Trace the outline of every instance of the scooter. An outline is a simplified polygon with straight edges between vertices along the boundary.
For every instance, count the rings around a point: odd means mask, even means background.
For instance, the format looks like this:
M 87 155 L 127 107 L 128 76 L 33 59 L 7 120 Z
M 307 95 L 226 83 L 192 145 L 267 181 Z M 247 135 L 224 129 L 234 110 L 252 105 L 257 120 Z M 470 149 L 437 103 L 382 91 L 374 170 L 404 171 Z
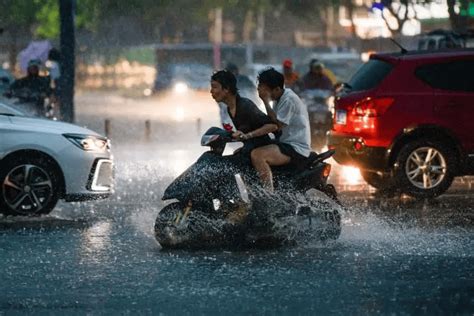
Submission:
M 271 247 L 294 243 L 301 236 L 308 233 L 320 240 L 333 240 L 339 237 L 341 230 L 340 203 L 333 185 L 326 183 L 332 166 L 324 161 L 334 154 L 333 150 L 320 154 L 312 153 L 303 166 L 297 168 L 281 167 L 272 169 L 276 193 L 269 193 L 261 187 L 257 176 L 243 150 L 239 153 L 227 156 L 223 155 L 226 144 L 232 142 L 231 132 L 218 128 L 212 127 L 202 136 L 201 145 L 210 147 L 210 151 L 203 153 L 199 159 L 170 184 L 164 192 L 163 200 L 176 200 L 163 208 L 157 216 L 154 228 L 156 239 L 163 248 L 188 248 L 193 249 L 223 247 Z M 314 193 L 318 198 L 307 198 Z
M 327 137 L 328 133 L 332 127 L 333 122 L 332 119 L 333 114 L 330 108 L 330 99 L 333 93 L 329 90 L 313 89 L 302 91 L 301 94 L 301 98 L 307 106 L 311 131 L 311 142 L 312 147 L 319 151 L 327 145 Z

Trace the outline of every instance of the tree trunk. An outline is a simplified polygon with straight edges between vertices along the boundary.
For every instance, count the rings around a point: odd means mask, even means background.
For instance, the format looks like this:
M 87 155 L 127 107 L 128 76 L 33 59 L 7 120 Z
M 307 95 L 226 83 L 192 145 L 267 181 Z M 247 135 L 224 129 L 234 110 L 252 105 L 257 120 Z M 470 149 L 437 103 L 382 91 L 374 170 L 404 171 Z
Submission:
M 458 28 L 455 30 L 462 33 L 463 32 L 467 31 L 468 26 L 468 22 L 469 16 L 468 17 L 469 3 L 471 1 L 467 0 L 461 0 L 460 3 L 460 9 L 462 13 L 464 10 L 465 14 L 463 15 L 459 15 L 458 18 L 458 23 L 459 21 Z
M 448 10 L 449 18 L 451 26 L 452 29 L 455 30 L 457 29 L 457 15 L 454 9 L 456 1 L 457 0 L 447 0 Z
M 9 59 L 10 69 L 12 73 L 15 73 L 17 69 L 16 70 L 17 55 L 18 53 L 17 36 L 18 35 L 15 27 L 13 27 L 8 29 L 8 32 L 10 36 L 9 51 L 8 56 L 9 54 Z
M 320 18 L 321 32 L 323 45 L 326 46 L 328 45 L 328 18 L 327 14 L 328 14 L 327 10 L 325 8 L 320 10 Z
M 60 30 L 60 44 L 61 58 L 60 63 L 61 75 L 59 80 L 61 109 L 63 120 L 69 122 L 75 122 L 74 101 L 75 73 L 75 27 L 74 23 L 75 9 L 75 0 L 59 0 Z
M 253 12 L 252 10 L 248 10 L 246 13 L 243 26 L 242 35 L 242 39 L 244 43 L 248 43 L 251 42 L 251 34 L 253 27 Z
M 354 23 L 354 5 L 352 0 L 347 0 L 346 3 L 346 7 L 347 7 L 350 20 L 351 24 L 351 35 L 353 39 L 357 38 L 357 31 L 356 26 Z
M 449 18 L 452 30 L 460 32 L 466 31 L 467 27 L 468 19 L 467 12 L 465 16 L 458 14 L 457 14 L 455 10 L 455 6 L 457 2 L 456 0 L 447 0 Z M 469 8 L 469 0 L 461 0 L 460 3 L 460 11 L 467 11 Z
M 265 16 L 265 12 L 263 8 L 260 8 L 258 13 L 257 22 L 256 39 L 258 44 L 263 44 L 264 40 L 264 36 Z

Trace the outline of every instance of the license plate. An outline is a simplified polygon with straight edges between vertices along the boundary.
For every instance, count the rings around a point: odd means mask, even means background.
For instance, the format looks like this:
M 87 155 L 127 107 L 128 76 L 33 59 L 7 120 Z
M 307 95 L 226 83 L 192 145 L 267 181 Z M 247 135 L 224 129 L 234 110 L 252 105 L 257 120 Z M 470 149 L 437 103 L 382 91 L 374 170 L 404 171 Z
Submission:
M 336 113 L 336 124 L 346 125 L 347 114 L 346 110 L 337 110 Z

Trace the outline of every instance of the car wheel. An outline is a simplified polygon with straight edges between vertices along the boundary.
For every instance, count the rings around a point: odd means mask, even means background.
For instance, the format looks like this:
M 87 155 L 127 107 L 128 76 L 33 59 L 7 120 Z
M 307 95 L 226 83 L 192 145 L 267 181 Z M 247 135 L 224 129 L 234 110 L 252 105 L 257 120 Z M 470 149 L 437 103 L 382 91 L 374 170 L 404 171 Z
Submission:
M 5 162 L 0 169 L 0 211 L 7 215 L 14 215 L 33 216 L 51 213 L 59 198 L 59 176 L 51 163 L 45 158 L 16 158 Z
M 381 175 L 376 172 L 369 171 L 365 170 L 361 170 L 361 174 L 364 180 L 371 186 L 377 189 L 378 190 L 386 192 L 391 191 L 395 189 L 395 182 L 394 182 L 392 177 L 388 176 Z
M 455 160 L 456 155 L 448 148 L 441 143 L 428 140 L 419 140 L 407 144 L 403 147 L 398 154 L 395 166 L 395 175 L 398 185 L 402 192 L 417 198 L 430 198 L 435 197 L 445 192 L 450 186 L 454 178 Z

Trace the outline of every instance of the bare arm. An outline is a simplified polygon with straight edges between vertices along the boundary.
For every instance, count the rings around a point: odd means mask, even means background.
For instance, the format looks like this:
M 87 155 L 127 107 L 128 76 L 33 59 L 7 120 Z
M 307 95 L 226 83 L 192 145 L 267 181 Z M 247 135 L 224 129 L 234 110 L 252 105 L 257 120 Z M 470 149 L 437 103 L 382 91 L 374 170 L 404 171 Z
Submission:
M 276 113 L 275 112 L 270 105 L 268 100 L 264 100 L 262 99 L 264 103 L 267 114 L 272 120 L 273 121 L 276 123 L 278 122 Z
M 255 130 L 245 134 L 240 131 L 235 132 L 232 136 L 236 139 L 245 140 L 266 135 L 275 131 L 279 129 L 278 128 L 277 124 L 269 123 L 270 124 L 266 124 L 259 128 Z
M 264 100 L 265 107 L 267 114 L 277 126 L 277 130 L 281 130 L 286 124 L 283 123 L 278 120 L 276 112 L 272 109 L 269 103 L 269 102 Z
M 270 100 L 270 96 L 265 92 L 267 91 L 259 90 L 259 96 L 263 102 L 264 103 L 267 114 L 271 119 L 277 126 L 277 130 L 281 130 L 285 125 L 285 124 L 279 121 L 276 112 L 271 108 L 269 100 Z
M 250 134 L 251 137 L 250 138 L 263 136 L 273 132 L 277 130 L 278 128 L 279 127 L 275 124 L 269 123 L 270 124 L 266 124 L 259 128 L 251 132 L 246 134 L 246 135 Z

